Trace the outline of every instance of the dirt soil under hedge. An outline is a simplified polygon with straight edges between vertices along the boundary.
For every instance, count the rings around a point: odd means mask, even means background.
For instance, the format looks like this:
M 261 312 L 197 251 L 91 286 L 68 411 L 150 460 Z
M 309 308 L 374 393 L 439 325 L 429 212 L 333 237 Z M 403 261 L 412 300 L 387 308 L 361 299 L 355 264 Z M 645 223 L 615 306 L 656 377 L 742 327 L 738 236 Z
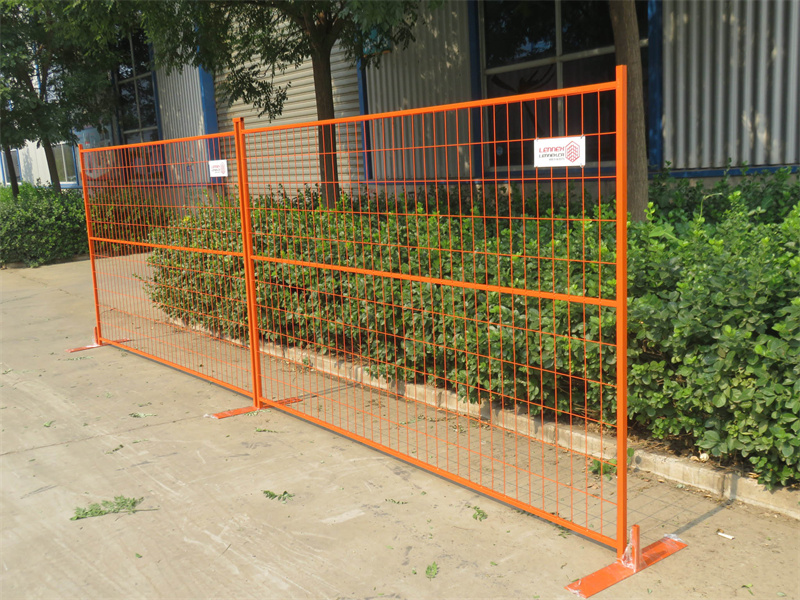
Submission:
M 613 561 L 613 551 L 356 443 L 274 410 L 218 421 L 202 415 L 248 404 L 246 398 L 113 347 L 66 355 L 64 349 L 90 343 L 94 314 L 88 261 L 0 272 L 2 328 L 0 395 L 2 498 L 0 502 L 0 596 L 4 598 L 371 598 L 574 598 L 562 586 Z M 800 598 L 800 522 L 736 504 L 725 506 L 710 496 L 634 473 L 630 479 L 630 523 L 640 523 L 645 544 L 673 532 L 689 543 L 688 548 L 595 597 L 600 598 Z M 119 495 L 144 498 L 142 512 L 71 521 L 75 508 Z M 266 498 L 262 490 L 295 494 L 284 503 Z M 436 561 L 439 574 L 428 580 L 424 570 Z M 484 520 L 473 519 L 476 505 L 489 516 Z M 734 537 L 732 541 L 718 535 L 718 529 Z

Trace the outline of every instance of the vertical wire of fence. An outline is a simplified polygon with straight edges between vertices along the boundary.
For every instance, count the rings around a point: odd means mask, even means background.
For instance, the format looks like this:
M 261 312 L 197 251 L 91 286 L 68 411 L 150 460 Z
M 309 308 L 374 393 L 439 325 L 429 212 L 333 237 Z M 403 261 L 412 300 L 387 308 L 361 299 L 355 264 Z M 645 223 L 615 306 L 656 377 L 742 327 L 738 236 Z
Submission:
M 621 67 L 614 82 L 526 95 L 304 124 L 251 129 L 236 120 L 233 133 L 122 147 L 80 150 L 96 296 L 98 340 L 145 355 L 250 396 L 255 406 L 276 406 L 623 551 L 626 525 L 626 181 L 625 72 Z M 581 166 L 541 167 L 534 155 L 555 148 L 572 159 L 582 152 Z

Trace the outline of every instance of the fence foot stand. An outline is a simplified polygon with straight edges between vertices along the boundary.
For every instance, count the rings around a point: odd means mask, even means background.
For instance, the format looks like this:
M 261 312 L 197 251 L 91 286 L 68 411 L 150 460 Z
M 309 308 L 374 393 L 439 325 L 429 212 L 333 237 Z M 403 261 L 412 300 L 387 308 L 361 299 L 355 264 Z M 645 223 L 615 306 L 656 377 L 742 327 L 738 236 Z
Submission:
M 270 406 L 271 405 L 284 405 L 304 401 L 300 398 L 294 397 L 275 401 L 257 401 L 251 406 L 233 409 L 210 415 L 206 415 L 214 418 L 221 419 L 257 411 Z
M 66 352 L 70 353 L 82 351 L 96 348 L 106 346 L 112 344 L 109 342 L 98 341 L 101 339 L 99 335 L 96 327 L 95 327 L 92 344 L 80 347 L 68 349 L 67 348 Z M 125 337 L 125 339 L 115 340 L 114 343 L 121 343 L 126 342 L 131 340 Z
M 225 411 L 210 415 L 206 415 L 216 419 L 221 419 L 249 413 L 254 412 L 261 409 L 259 407 L 253 406 L 244 407 Z
M 581 598 L 587 598 L 623 580 L 686 547 L 686 543 L 673 535 L 666 535 L 660 540 L 641 550 L 638 524 L 631 527 L 630 540 L 624 554 L 614 563 L 570 584 L 565 588 Z

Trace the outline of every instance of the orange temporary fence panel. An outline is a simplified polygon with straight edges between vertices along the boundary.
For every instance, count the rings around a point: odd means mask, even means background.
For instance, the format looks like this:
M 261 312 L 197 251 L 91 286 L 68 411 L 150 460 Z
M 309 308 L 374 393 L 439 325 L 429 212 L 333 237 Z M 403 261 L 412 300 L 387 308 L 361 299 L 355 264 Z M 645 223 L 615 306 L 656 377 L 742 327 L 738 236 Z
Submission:
M 626 303 L 626 139 L 625 70 L 619 68 L 615 82 L 406 111 L 248 130 L 236 119 L 233 133 L 80 151 L 96 308 L 96 343 L 117 345 L 252 397 L 251 411 L 268 405 L 309 420 L 615 548 L 621 556 L 626 542 Z

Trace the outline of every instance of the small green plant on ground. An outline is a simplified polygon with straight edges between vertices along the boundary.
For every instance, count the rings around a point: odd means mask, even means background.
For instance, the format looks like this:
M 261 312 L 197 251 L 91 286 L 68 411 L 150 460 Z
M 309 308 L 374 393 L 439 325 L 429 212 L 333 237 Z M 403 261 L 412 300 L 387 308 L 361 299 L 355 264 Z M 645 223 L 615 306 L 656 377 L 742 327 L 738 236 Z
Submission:
M 151 416 L 157 416 L 156 414 L 150 413 L 146 413 L 137 412 L 133 413 L 130 413 L 129 416 L 135 418 L 143 418 Z
M 436 562 L 434 562 L 427 566 L 426 571 L 426 576 L 430 581 L 438 575 L 439 568 Z
M 617 473 L 617 462 L 615 458 L 608 461 L 602 461 L 595 459 L 593 459 L 589 466 L 589 472 L 598 475 L 605 475 L 609 478 Z M 632 447 L 627 449 L 628 464 L 630 465 L 635 450 Z
M 616 475 L 616 459 L 612 459 L 607 462 L 593 459 L 589 467 L 589 471 L 593 474 L 600 475 L 606 475 L 610 478 L 612 475 Z
M 402 505 L 408 504 L 408 502 L 406 501 L 399 501 L 394 499 L 388 498 L 384 501 L 395 504 Z
M 268 499 L 277 500 L 285 504 L 290 499 L 295 495 L 285 491 L 279 494 L 268 490 L 263 490 L 263 493 Z
M 474 512 L 472 516 L 474 520 L 482 521 L 488 518 L 488 514 L 483 510 L 477 506 L 472 506 Z
M 75 514 L 70 520 L 76 520 L 93 517 L 103 516 L 108 514 L 126 512 L 130 514 L 137 512 L 136 508 L 145 498 L 130 498 L 123 496 L 116 496 L 113 501 L 105 500 L 100 503 L 94 503 L 85 508 L 75 507 Z

